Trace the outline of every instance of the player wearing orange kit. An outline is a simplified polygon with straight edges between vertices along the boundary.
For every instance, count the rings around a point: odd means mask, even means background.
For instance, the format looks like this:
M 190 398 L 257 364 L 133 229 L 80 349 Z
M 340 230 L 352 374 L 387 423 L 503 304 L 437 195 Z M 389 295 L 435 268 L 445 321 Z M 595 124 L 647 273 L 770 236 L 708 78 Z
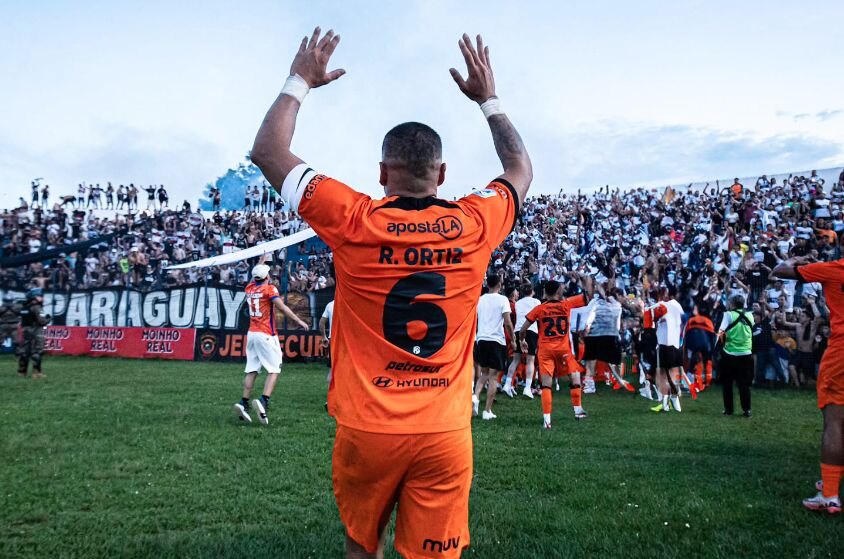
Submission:
M 309 326 L 294 314 L 282 301 L 277 288 L 269 280 L 269 266 L 263 263 L 263 257 L 260 263 L 252 269 L 252 280 L 245 288 L 246 297 L 245 302 L 249 311 L 250 323 L 246 346 L 246 361 L 243 393 L 241 401 L 234 405 L 236 415 L 241 420 L 251 422 L 249 398 L 256 379 L 262 367 L 268 372 L 262 396 L 253 401 L 261 423 L 268 424 L 267 411 L 270 399 L 280 371 L 282 362 L 282 354 L 275 325 L 275 310 L 279 311 L 305 329 Z
M 827 348 L 821 361 L 817 381 L 818 406 L 823 413 L 823 431 L 821 443 L 821 481 L 817 484 L 819 491 L 815 497 L 803 500 L 803 504 L 807 509 L 835 514 L 841 513 L 842 508 L 839 490 L 842 476 L 844 476 L 844 359 L 841 354 L 844 350 L 844 259 L 825 263 L 808 263 L 804 258 L 796 258 L 779 264 L 773 271 L 774 276 L 785 279 L 797 279 L 804 282 L 818 282 L 822 284 L 824 297 L 829 308 L 831 333 Z
M 327 84 L 343 75 L 343 70 L 326 71 L 327 62 L 340 40 L 330 30 L 322 39 L 318 28 L 310 39 L 304 38 L 291 67 L 291 75 L 260 127 L 251 156 L 286 203 L 306 221 L 333 250 L 337 284 L 331 352 L 333 374 L 328 396 L 329 411 L 337 423 L 332 461 L 334 493 L 345 530 L 347 557 L 382 557 L 387 523 L 396 507 L 395 548 L 404 557 L 457 558 L 469 543 L 468 500 L 472 477 L 471 407 L 472 353 L 478 297 L 491 253 L 509 235 L 533 176 L 529 158 L 520 137 L 498 104 L 487 50 L 478 36 L 477 49 L 466 35 L 458 42 L 469 72 L 465 81 L 454 68 L 450 72 L 463 93 L 481 105 L 505 172 L 484 188 L 453 202 L 435 197 L 445 178 L 441 139 L 430 127 L 413 122 L 397 125 L 383 139 L 380 178 L 386 196 L 378 201 L 313 170 L 289 150 L 299 106 L 310 88 Z
M 582 406 L 581 374 L 585 371 L 573 354 L 569 338 L 570 310 L 586 306 L 592 292 L 592 280 L 587 276 L 580 276 L 584 293 L 562 300 L 562 284 L 553 280 L 547 282 L 544 289 L 546 301 L 528 312 L 520 331 L 523 352 L 528 352 L 528 345 L 524 335 L 533 323 L 538 323 L 538 343 L 537 358 L 540 377 L 544 429 L 551 429 L 552 397 L 551 387 L 553 379 L 562 376 L 570 376 L 570 396 L 576 419 L 586 418 L 587 414 Z

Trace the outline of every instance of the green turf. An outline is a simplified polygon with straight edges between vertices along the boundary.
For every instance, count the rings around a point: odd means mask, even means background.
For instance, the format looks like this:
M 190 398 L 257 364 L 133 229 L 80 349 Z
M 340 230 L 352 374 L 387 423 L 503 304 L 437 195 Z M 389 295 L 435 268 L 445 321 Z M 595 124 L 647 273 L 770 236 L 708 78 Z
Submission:
M 47 358 L 44 381 L 18 378 L 11 357 L 0 359 L 0 447 L 1 459 L 0 554 L 4 557 L 228 557 L 242 559 L 343 556 L 343 533 L 331 491 L 330 460 L 334 422 L 324 413 L 325 371 L 320 365 L 286 365 L 274 395 L 270 426 L 241 425 L 232 419 L 231 407 L 240 395 L 240 365 L 82 358 Z M 499 399 L 496 421 L 475 423 L 475 477 L 471 497 L 472 546 L 463 556 L 483 558 L 622 557 L 805 558 L 843 556 L 844 519 L 805 512 L 798 501 L 814 492 L 821 420 L 811 391 L 755 391 L 753 419 L 720 416 L 720 393 L 706 392 L 697 403 L 686 399 L 684 413 L 652 414 L 640 397 L 599 387 L 599 394 L 583 399 L 591 417 L 579 423 L 571 417 L 567 391 L 556 393 L 554 430 L 542 432 L 539 401 Z

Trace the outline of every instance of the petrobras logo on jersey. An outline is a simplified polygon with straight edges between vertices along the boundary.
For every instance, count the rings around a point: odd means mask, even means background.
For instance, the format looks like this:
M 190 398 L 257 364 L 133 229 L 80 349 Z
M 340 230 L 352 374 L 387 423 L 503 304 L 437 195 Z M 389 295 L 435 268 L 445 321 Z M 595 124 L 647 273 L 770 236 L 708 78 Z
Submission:
M 463 230 L 462 222 L 456 216 L 441 216 L 433 222 L 428 221 L 420 222 L 388 222 L 387 227 L 387 232 L 399 237 L 403 234 L 408 233 L 435 233 L 447 240 L 453 240 L 457 238 L 462 234 Z

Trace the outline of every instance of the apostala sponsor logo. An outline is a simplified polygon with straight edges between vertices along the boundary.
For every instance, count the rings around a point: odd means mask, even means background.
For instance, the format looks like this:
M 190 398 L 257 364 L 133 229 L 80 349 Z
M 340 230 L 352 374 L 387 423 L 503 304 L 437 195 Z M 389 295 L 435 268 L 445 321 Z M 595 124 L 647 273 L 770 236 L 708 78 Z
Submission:
M 399 237 L 403 234 L 408 233 L 435 233 L 447 240 L 451 240 L 455 239 L 461 235 L 463 230 L 462 223 L 457 217 L 451 216 L 442 216 L 433 222 L 429 221 L 417 222 L 388 222 L 387 227 L 387 232 Z

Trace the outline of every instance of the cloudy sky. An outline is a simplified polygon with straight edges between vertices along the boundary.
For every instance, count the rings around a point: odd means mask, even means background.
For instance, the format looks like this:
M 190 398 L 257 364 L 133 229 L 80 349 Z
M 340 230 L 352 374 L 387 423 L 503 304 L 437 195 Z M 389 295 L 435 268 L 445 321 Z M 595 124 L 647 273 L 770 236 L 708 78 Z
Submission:
M 175 198 L 196 200 L 205 184 L 244 159 L 264 114 L 283 83 L 300 38 L 318 24 L 343 36 L 332 66 L 348 70 L 342 80 L 310 93 L 301 112 L 293 149 L 315 167 L 372 194 L 378 194 L 377 169 L 382 134 L 397 122 L 419 119 L 441 132 L 449 173 L 442 195 L 458 195 L 498 174 L 499 166 L 480 110 L 460 94 L 447 72 L 450 66 L 463 67 L 456 41 L 462 32 L 483 33 L 490 48 L 500 98 L 535 160 L 535 191 L 575 190 L 608 183 L 657 185 L 844 165 L 844 78 L 840 26 L 844 18 L 844 2 L 740 2 L 678 0 L 674 2 L 575 1 L 567 2 L 330 1 L 172 2 L 157 1 L 81 2 L 8 0 L 0 8 L 0 207 L 27 195 L 30 179 L 43 176 L 57 194 L 71 191 L 77 182 L 165 183 Z

